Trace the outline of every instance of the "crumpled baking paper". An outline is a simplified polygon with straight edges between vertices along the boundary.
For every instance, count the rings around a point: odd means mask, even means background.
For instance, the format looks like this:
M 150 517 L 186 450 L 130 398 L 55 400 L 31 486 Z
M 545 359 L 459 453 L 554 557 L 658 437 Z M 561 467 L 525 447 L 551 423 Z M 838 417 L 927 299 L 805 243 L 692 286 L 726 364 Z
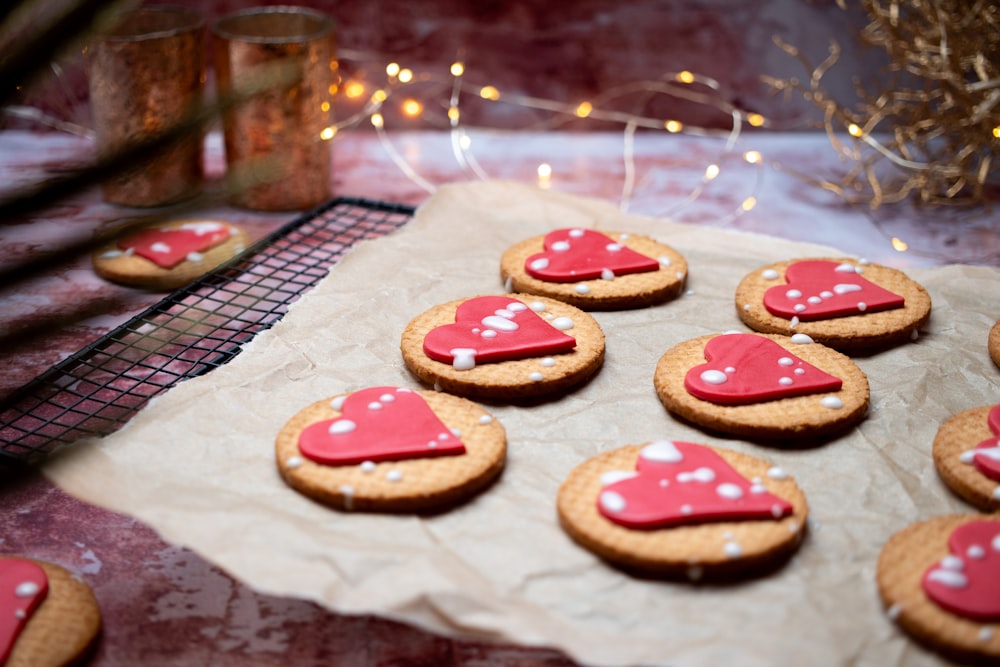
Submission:
M 1000 315 L 999 273 L 994 269 L 963 266 L 908 271 L 934 299 L 932 320 L 917 342 L 856 360 L 872 385 L 870 415 L 855 431 L 817 448 L 784 449 L 708 435 L 673 419 L 658 402 L 651 382 L 656 361 L 670 346 L 692 337 L 743 328 L 734 310 L 733 291 L 742 276 L 766 263 L 797 257 L 840 255 L 833 249 L 625 214 L 610 204 L 500 181 L 444 186 L 419 209 L 413 222 L 390 236 L 358 245 L 272 329 L 261 334 L 232 362 L 206 376 L 184 382 L 153 402 L 119 433 L 66 449 L 43 469 L 57 485 L 84 500 L 136 516 L 170 541 L 190 548 L 262 592 L 307 598 L 344 613 L 374 613 L 450 635 L 557 647 L 588 664 L 755 665 L 936 665 L 940 659 L 918 648 L 889 622 L 877 596 L 874 575 L 879 550 L 890 534 L 919 519 L 972 509 L 950 494 L 936 475 L 929 451 L 940 423 L 962 409 L 996 402 L 998 373 L 986 353 L 987 330 Z M 349 514 L 330 510 L 292 491 L 280 480 L 273 458 L 273 438 L 289 417 L 319 398 L 374 385 L 419 386 L 401 362 L 399 336 L 410 319 L 434 305 L 462 297 L 503 292 L 498 269 L 501 251 L 525 238 L 568 226 L 644 233 L 673 246 L 689 259 L 689 292 L 673 302 L 642 310 L 594 313 L 607 335 L 607 360 L 594 380 L 571 394 L 530 407 L 487 405 L 508 431 L 509 457 L 501 481 L 469 503 L 432 517 Z M 812 508 L 808 536 L 792 561 L 771 575 L 729 586 L 640 580 L 609 567 L 571 541 L 559 527 L 555 509 L 556 490 L 573 467 L 600 451 L 660 438 L 686 439 L 745 451 L 779 465 L 796 477 Z

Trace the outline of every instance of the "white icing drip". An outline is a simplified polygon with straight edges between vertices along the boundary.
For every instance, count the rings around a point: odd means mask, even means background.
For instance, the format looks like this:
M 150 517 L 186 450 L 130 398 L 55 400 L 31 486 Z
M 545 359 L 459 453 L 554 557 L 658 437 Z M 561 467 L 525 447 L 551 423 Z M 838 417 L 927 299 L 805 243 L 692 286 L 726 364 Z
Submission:
M 513 291 L 513 280 L 511 276 L 508 276 L 504 283 L 504 290 L 509 293 Z
M 602 507 L 607 511 L 613 513 L 619 513 L 626 509 L 627 504 L 624 498 L 619 494 L 613 491 L 605 491 L 600 494 L 600 502 Z
M 797 316 L 793 316 L 790 321 L 790 327 L 793 328 L 797 327 L 800 322 L 799 318 Z
M 344 500 L 345 508 L 349 510 L 353 508 L 353 498 L 355 491 L 354 487 L 348 485 L 344 485 L 339 487 L 339 492 L 344 496 Z
M 862 286 L 855 284 L 836 284 L 833 288 L 834 293 L 838 295 L 842 295 L 853 292 L 857 292 L 862 291 Z
M 725 383 L 728 379 L 727 375 L 724 372 L 713 369 L 712 369 L 701 372 L 700 376 L 701 380 L 709 384 L 718 385 Z
M 969 450 L 962 452 L 959 456 L 960 461 L 967 464 L 973 464 L 976 454 L 976 450 Z
M 603 269 L 602 268 L 601 277 L 603 280 L 607 280 L 609 281 L 615 279 L 615 273 L 610 269 L 607 268 Z
M 331 435 L 337 435 L 349 433 L 356 430 L 356 423 L 348 419 L 338 419 L 331 424 L 328 431 Z
M 575 325 L 574 321 L 569 317 L 558 317 L 551 321 L 552 326 L 561 331 L 565 331 L 573 328 Z
M 790 341 L 796 344 L 810 344 L 814 343 L 813 339 L 806 334 L 798 333 L 791 336 Z
M 345 396 L 338 396 L 330 401 L 330 407 L 335 410 L 341 411 L 344 403 L 347 397 Z
M 727 499 L 735 500 L 743 497 L 743 490 L 738 485 L 730 483 L 722 483 L 716 489 L 716 493 L 720 496 Z
M 630 479 L 638 476 L 638 473 L 634 471 L 613 470 L 604 472 L 600 477 L 601 486 L 607 486 L 623 480 Z
M 497 311 L 497 314 L 485 317 L 481 321 L 484 327 L 504 332 L 512 332 L 519 329 L 519 325 L 511 320 L 514 314 L 509 311 Z
M 682 472 L 677 474 L 677 481 L 683 483 L 694 482 L 709 483 L 715 480 L 715 473 L 711 468 L 705 467 L 701 467 L 689 472 Z
M 889 619 L 895 621 L 900 615 L 902 611 L 902 605 L 898 604 L 894 604 L 887 609 L 887 615 Z
M 674 443 L 668 440 L 657 440 L 643 447 L 638 456 L 650 461 L 668 463 L 676 463 L 683 460 L 683 456 Z
M 36 595 L 40 589 L 38 585 L 35 582 L 28 581 L 19 583 L 15 589 L 15 597 L 30 597 Z
M 950 588 L 963 588 L 968 585 L 967 578 L 960 572 L 944 569 L 934 569 L 927 576 L 928 580 L 937 582 Z
M 130 257 L 134 255 L 135 251 L 136 250 L 132 247 L 128 247 L 130 248 L 125 249 L 123 253 L 125 256 Z
M 985 458 L 993 461 L 1000 462 L 1000 444 L 996 445 L 997 446 L 986 448 L 979 448 L 972 450 L 976 456 Z
M 476 367 L 475 358 L 476 350 L 469 348 L 456 348 L 449 351 L 453 357 L 453 368 L 457 370 L 469 370 Z
M 826 396 L 821 399 L 820 402 L 822 406 L 831 409 L 840 409 L 844 407 L 843 401 L 839 397 L 833 396 Z
M 118 257 L 123 255 L 123 252 L 119 250 L 110 250 L 103 253 L 99 256 L 102 259 L 110 259 Z

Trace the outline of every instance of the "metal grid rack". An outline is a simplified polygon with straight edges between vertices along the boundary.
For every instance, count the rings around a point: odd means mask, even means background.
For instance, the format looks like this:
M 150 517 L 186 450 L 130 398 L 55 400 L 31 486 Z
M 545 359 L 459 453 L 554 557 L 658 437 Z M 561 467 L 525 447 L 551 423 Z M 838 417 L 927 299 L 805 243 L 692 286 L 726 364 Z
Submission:
M 381 237 L 405 224 L 412 218 L 414 207 L 341 197 L 286 224 L 235 259 L 177 291 L 52 368 L 19 390 L 0 409 L 0 461 L 35 462 L 62 446 L 84 437 L 108 435 L 122 426 L 151 399 L 181 381 L 203 374 L 232 360 L 255 335 L 277 323 L 291 303 L 317 283 L 356 241 Z

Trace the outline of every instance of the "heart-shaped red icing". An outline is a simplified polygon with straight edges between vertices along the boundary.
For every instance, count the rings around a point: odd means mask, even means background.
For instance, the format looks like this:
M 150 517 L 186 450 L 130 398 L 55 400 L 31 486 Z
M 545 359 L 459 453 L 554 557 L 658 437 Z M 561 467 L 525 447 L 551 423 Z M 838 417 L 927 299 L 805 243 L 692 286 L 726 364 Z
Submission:
M 464 443 L 437 417 L 420 394 L 411 390 L 393 387 L 372 387 L 352 393 L 337 403 L 342 414 L 337 418 L 311 424 L 301 432 L 298 445 L 303 456 L 318 463 L 329 465 L 340 465 L 464 454 L 466 450 Z
M 779 519 L 792 513 L 794 509 L 789 502 L 767 491 L 760 480 L 747 480 L 713 450 L 702 445 L 679 441 L 657 441 L 643 448 L 637 458 L 636 471 L 613 471 L 602 476 L 603 488 L 598 497 L 598 511 L 612 522 L 633 529 L 651 529 L 684 524 L 719 521 Z
M 992 407 L 988 414 L 987 423 L 994 436 L 978 443 L 974 449 L 970 451 L 971 461 L 980 473 L 993 480 L 1000 481 L 1000 404 Z
M 888 310 L 904 307 L 904 298 L 869 281 L 861 276 L 857 266 L 825 260 L 806 260 L 790 264 L 785 271 L 786 284 L 773 286 L 766 291 L 763 300 L 765 308 L 773 315 L 788 319 L 796 317 L 801 321 L 812 321 Z
M 553 231 L 546 235 L 543 241 L 544 251 L 530 256 L 525 260 L 525 269 L 528 274 L 538 279 L 556 283 L 603 278 L 611 279 L 615 276 L 636 273 L 657 271 L 660 265 L 659 261 L 641 254 L 599 232 L 589 230 L 568 228 Z
M 452 364 L 457 369 L 469 369 L 478 364 L 528 358 L 571 351 L 576 345 L 576 339 L 560 330 L 572 328 L 573 322 L 567 318 L 555 318 L 551 324 L 522 302 L 513 298 L 500 296 L 482 296 L 464 301 L 456 310 L 455 323 L 435 327 L 424 337 L 423 350 L 431 359 Z
M 121 239 L 117 244 L 123 251 L 131 251 L 161 267 L 167 269 L 175 267 L 194 253 L 201 253 L 225 241 L 231 234 L 230 228 L 222 223 L 210 221 L 193 221 L 174 228 L 153 228 L 145 229 Z
M 923 575 L 922 586 L 928 597 L 942 607 L 958 615 L 979 620 L 1000 620 L 1000 521 L 979 520 L 963 524 L 951 533 L 948 540 L 949 555 L 929 568 Z
M 689 393 L 700 399 L 723 405 L 747 404 L 817 393 L 840 391 L 842 380 L 808 363 L 768 338 L 752 334 L 731 333 L 711 338 L 705 347 L 704 355 L 708 363 L 692 367 L 685 376 L 685 387 Z
M 48 580 L 44 570 L 37 564 L 29 560 L 17 558 L 0 558 L 0 666 L 6 662 L 18 637 L 33 613 L 44 600 L 48 592 Z

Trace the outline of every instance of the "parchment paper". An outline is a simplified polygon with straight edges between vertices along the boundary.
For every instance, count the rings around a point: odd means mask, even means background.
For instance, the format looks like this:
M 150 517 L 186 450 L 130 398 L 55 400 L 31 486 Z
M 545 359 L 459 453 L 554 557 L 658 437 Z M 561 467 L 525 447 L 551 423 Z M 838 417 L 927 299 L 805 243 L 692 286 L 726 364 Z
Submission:
M 273 329 L 260 335 L 231 364 L 169 390 L 116 435 L 71 447 L 44 468 L 60 487 L 88 501 L 133 515 L 263 592 L 308 598 L 345 613 L 375 613 L 448 634 L 560 647 L 581 662 L 596 664 L 751 665 L 908 665 L 940 663 L 898 632 L 881 609 L 874 582 L 875 559 L 888 536 L 915 520 L 971 509 L 949 493 L 933 471 L 931 442 L 940 423 L 960 410 L 997 401 L 998 372 L 986 354 L 987 331 L 1000 313 L 997 270 L 962 266 L 909 271 L 933 296 L 933 320 L 917 342 L 856 361 L 871 379 L 870 417 L 851 434 L 817 448 L 788 450 L 706 435 L 673 419 L 661 406 L 652 387 L 652 372 L 661 354 L 679 341 L 709 333 L 742 328 L 733 304 L 734 287 L 744 274 L 768 262 L 840 252 L 772 238 L 623 215 L 610 204 L 499 181 L 445 186 L 420 209 L 413 223 L 394 235 L 358 246 Z M 690 260 L 690 293 L 673 302 L 648 309 L 594 314 L 607 335 L 606 365 L 589 385 L 564 397 L 531 407 L 487 405 L 507 429 L 510 458 L 499 483 L 465 506 L 431 517 L 343 514 L 320 506 L 284 486 L 273 463 L 273 437 L 291 415 L 319 398 L 378 384 L 418 386 L 400 361 L 399 335 L 411 318 L 437 303 L 477 294 L 502 293 L 498 268 L 500 252 L 518 240 L 566 225 L 649 234 L 675 247 Z M 800 551 L 784 568 L 764 578 L 724 587 L 638 580 L 609 567 L 573 543 L 559 528 L 554 505 L 558 486 L 573 467 L 596 452 L 659 438 L 688 439 L 747 451 L 784 467 L 804 489 L 811 507 L 810 531 Z

